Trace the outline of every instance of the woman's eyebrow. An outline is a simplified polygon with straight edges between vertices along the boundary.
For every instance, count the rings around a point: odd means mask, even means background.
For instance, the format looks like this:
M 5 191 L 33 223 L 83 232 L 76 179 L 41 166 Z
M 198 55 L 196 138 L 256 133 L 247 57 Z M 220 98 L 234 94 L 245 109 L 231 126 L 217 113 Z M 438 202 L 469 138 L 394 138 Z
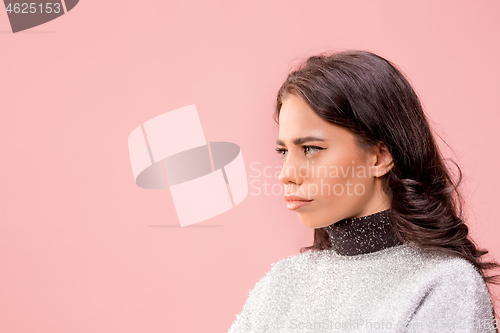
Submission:
M 306 142 L 313 141 L 325 141 L 324 139 L 317 137 L 311 136 L 307 136 L 305 137 L 297 138 L 293 140 L 293 144 L 295 145 L 299 145 Z M 278 139 L 276 142 L 277 146 L 278 145 L 286 146 L 282 140 Z

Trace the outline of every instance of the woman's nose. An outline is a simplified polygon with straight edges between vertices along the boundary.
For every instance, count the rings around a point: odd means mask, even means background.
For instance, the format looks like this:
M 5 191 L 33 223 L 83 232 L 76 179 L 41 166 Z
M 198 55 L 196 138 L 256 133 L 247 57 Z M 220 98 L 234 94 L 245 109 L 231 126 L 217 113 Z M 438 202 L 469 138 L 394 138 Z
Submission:
M 287 184 L 293 183 L 299 185 L 300 185 L 302 181 L 299 171 L 298 166 L 299 165 L 293 164 L 289 157 L 283 164 L 283 168 L 279 176 L 279 181 L 286 185 Z

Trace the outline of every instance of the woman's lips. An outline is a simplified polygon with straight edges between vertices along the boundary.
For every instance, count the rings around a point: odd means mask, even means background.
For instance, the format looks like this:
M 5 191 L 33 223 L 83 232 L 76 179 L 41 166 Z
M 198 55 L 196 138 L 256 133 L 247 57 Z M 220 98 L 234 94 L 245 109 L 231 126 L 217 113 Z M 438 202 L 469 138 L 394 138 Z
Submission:
M 284 198 L 287 202 L 287 208 L 290 210 L 295 210 L 310 204 L 313 200 L 313 199 L 308 200 L 308 199 L 298 196 L 294 195 L 290 193 L 291 194 L 285 194 Z
M 302 200 L 290 200 L 292 201 L 287 201 L 287 208 L 290 210 L 295 210 L 305 206 L 311 204 L 313 200 L 306 201 Z

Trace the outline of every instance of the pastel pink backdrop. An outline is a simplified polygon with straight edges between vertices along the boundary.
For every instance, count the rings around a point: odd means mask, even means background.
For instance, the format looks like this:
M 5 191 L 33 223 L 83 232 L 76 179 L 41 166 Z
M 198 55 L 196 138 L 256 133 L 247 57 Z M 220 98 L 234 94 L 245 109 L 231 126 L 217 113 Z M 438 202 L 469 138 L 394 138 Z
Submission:
M 160 114 L 187 105 L 196 104 L 207 141 L 231 141 L 241 146 L 249 181 L 264 191 L 263 183 L 280 184 L 274 175 L 255 177 L 267 165 L 278 171 L 282 161 L 274 151 L 278 131 L 272 119 L 274 96 L 291 66 L 320 51 L 358 49 L 373 51 L 396 63 L 409 77 L 422 100 L 433 127 L 454 149 L 444 151 L 461 165 L 466 178 L 469 224 L 473 238 L 492 253 L 491 257 L 500 260 L 498 194 L 500 183 L 498 169 L 500 64 L 498 60 L 500 27 L 500 1 L 468 1 L 274 1 L 270 2 L 210 1 L 147 2 L 86 0 L 60 18 L 24 32 L 12 34 L 4 10 L 0 15 L 0 137 L 2 178 L 0 220 L 0 332 L 100 333 L 109 332 L 226 332 L 244 304 L 248 292 L 276 260 L 293 254 L 312 242 L 312 230 L 301 226 L 296 214 L 286 209 L 281 185 L 275 185 L 273 193 L 255 195 L 257 190 L 250 185 L 248 198 L 232 210 L 190 227 L 180 228 L 168 190 L 145 190 L 135 185 L 128 156 L 127 137 L 136 126 Z

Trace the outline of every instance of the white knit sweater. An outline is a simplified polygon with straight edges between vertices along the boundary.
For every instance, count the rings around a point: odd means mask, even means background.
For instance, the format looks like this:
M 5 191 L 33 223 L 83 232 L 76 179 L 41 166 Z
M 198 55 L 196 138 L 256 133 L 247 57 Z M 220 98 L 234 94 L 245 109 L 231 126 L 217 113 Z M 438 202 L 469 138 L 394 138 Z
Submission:
M 299 254 L 280 260 L 272 265 L 272 269 L 260 280 L 250 292 L 247 302 L 229 330 L 230 333 L 259 332 L 496 332 L 496 322 L 492 313 L 492 305 L 486 285 L 475 267 L 464 259 L 428 254 L 404 244 L 377 251 L 353 256 L 341 255 L 330 249 Z

